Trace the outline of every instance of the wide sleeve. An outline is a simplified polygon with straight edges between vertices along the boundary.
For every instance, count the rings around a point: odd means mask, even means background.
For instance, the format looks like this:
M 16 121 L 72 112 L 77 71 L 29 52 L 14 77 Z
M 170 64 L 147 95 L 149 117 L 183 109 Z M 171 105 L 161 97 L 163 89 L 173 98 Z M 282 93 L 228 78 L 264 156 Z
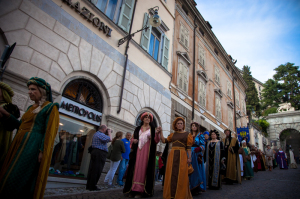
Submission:
M 239 148 L 238 140 L 236 140 L 236 143 L 234 147 L 233 148 L 234 153 L 236 153 L 237 155 Z
M 36 182 L 36 186 L 33 199 L 34 198 L 43 198 L 44 192 L 46 186 L 47 180 L 53 149 L 54 140 L 58 131 L 59 121 L 59 119 L 58 104 L 56 103 L 51 106 L 53 106 L 51 111 L 48 116 L 46 122 L 46 130 L 42 145 L 43 154 L 38 173 L 38 176 Z
M 9 116 L 5 119 L 3 123 L 5 123 L 5 129 L 9 131 L 13 131 L 14 129 L 18 129 L 21 124 L 21 123 L 22 122 L 17 119 L 11 114 L 9 115 L 11 116 Z
M 155 133 L 155 135 L 154 140 L 156 144 L 159 143 L 160 139 L 160 133 Z
M 220 150 L 221 154 L 220 152 L 221 156 L 221 161 L 223 158 L 224 157 L 225 157 L 224 145 L 222 141 L 220 141 Z
M 172 138 L 174 134 L 175 133 L 171 133 L 167 138 L 165 141 L 167 142 L 165 143 L 171 143 L 172 142 Z
M 193 136 L 189 133 L 187 139 L 187 147 L 186 148 L 187 150 L 191 150 L 191 148 L 194 142 Z

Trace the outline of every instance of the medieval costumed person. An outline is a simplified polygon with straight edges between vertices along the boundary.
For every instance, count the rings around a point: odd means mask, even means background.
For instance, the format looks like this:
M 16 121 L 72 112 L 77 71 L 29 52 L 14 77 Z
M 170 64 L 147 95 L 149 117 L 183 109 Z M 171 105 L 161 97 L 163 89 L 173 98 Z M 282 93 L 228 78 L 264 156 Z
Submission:
M 245 153 L 241 145 L 238 151 L 239 155 L 240 166 L 241 170 L 241 178 L 243 177 L 244 171 L 244 163 L 247 161 Z
M 227 137 L 222 140 L 224 144 L 224 149 L 226 170 L 224 177 L 224 181 L 225 180 L 227 184 L 233 184 L 233 182 L 236 182 L 241 183 L 240 176 L 241 172 L 240 171 L 240 163 L 238 154 L 239 146 L 237 138 L 231 137 L 231 130 L 227 129 L 224 132 L 226 136 Z
M 206 167 L 206 183 L 210 189 L 220 189 L 222 184 L 221 179 L 221 175 L 225 174 L 226 166 L 225 167 L 224 147 L 222 141 L 219 140 L 219 133 L 215 130 L 211 130 L 210 133 L 210 139 L 207 143 L 205 149 L 206 149 L 205 153 Z
M 244 180 L 248 179 L 249 180 L 254 177 L 254 174 L 253 169 L 251 165 L 251 163 L 250 150 L 248 146 L 247 148 L 246 141 L 243 140 L 242 142 L 242 146 L 244 150 L 247 161 L 244 164 Z
M 289 151 L 290 157 L 290 168 L 293 169 L 297 169 L 297 165 L 295 160 L 293 151 L 291 147 L 290 147 Z
M 195 122 L 194 122 L 192 123 L 191 124 L 191 135 L 193 136 L 194 142 L 193 147 L 192 145 L 191 152 L 192 166 L 194 170 L 194 172 L 189 176 L 190 188 L 192 195 L 196 195 L 200 193 L 201 191 L 205 191 L 206 189 L 206 182 L 204 166 L 203 155 L 205 148 L 205 139 L 203 134 L 200 134 L 199 129 L 199 124 Z
M 20 112 L 17 106 L 12 104 L 12 98 L 14 95 L 14 93 L 10 86 L 5 83 L 1 82 L 0 83 L 0 106 L 4 108 L 7 112 L 13 115 L 14 117 L 19 118 L 20 116 Z M 0 170 L 1 168 L 3 163 L 6 155 L 7 153 L 12 140 L 12 130 L 15 129 L 11 126 L 5 124 L 5 118 L 1 119 L 0 120 Z M 2 116 L 1 112 L 0 114 L 0 118 Z
M 189 183 L 189 179 L 188 175 L 192 172 L 191 157 L 191 148 L 193 144 L 193 136 L 188 132 L 184 132 L 185 126 L 185 120 L 181 117 L 177 117 L 174 121 L 172 125 L 174 132 L 170 134 L 166 139 L 161 132 L 161 139 L 163 143 L 172 143 L 172 147 L 168 156 L 166 169 L 165 176 L 165 180 L 163 190 L 163 199 L 191 199 L 192 197 L 190 190 Z
M 278 153 L 276 155 L 277 164 L 278 164 L 280 169 L 288 169 L 287 162 L 287 157 L 285 153 L 280 146 Z
M 273 168 L 274 170 L 277 166 L 276 155 L 277 154 L 275 149 L 273 149 L 273 153 L 275 158 L 273 160 Z
M 51 86 L 43 79 L 36 77 L 32 77 L 27 83 L 30 99 L 35 102 L 33 105 L 29 106 L 27 110 L 22 117 L 20 121 L 0 107 L 0 111 L 5 118 L 6 125 L 12 126 L 18 130 L 9 149 L 0 173 L 0 198 L 30 198 L 39 199 L 43 198 L 47 180 L 53 149 L 54 140 L 58 130 L 59 120 L 58 103 L 52 103 L 52 97 Z
M 133 136 L 131 140 L 131 151 L 129 155 L 129 161 L 127 173 L 126 182 L 124 187 L 123 192 L 126 196 L 133 197 L 152 196 L 154 193 L 155 169 L 156 161 L 156 148 L 157 144 L 160 140 L 160 135 L 161 127 L 158 127 L 155 131 L 155 128 L 152 123 L 153 119 L 153 114 L 146 112 L 141 115 L 141 126 L 138 126 L 135 130 Z
M 270 172 L 271 170 L 272 172 L 273 162 L 273 151 L 270 146 L 271 145 L 267 145 L 266 154 L 266 164 L 268 167 Z

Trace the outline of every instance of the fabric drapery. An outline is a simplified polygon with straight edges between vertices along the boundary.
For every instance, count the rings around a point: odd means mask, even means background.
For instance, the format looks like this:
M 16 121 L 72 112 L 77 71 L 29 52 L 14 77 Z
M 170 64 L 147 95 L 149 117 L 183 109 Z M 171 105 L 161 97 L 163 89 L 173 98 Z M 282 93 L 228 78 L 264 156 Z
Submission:
M 191 199 L 192 197 L 189 186 L 188 168 L 187 159 L 187 150 L 191 150 L 191 146 L 193 145 L 193 137 L 190 133 L 186 132 L 182 133 L 178 132 L 174 132 L 169 135 L 166 142 L 168 143 L 172 143 L 172 147 L 168 156 L 167 160 L 167 164 L 165 174 L 165 178 L 163 192 L 163 198 L 166 199 L 174 198 L 175 199 Z
M 43 198 L 44 193 L 47 181 L 54 141 L 58 128 L 59 121 L 58 104 L 54 104 L 47 101 L 42 105 L 42 110 L 37 114 L 31 113 L 34 109 L 31 105 L 21 119 L 21 121 L 19 121 L 11 115 L 8 120 L 8 125 L 14 126 L 19 129 L 12 143 L 5 160 L 0 175 L 0 188 L 1 196 L 13 198 L 18 198 L 25 197 L 37 199 Z M 43 153 L 43 157 L 40 163 L 38 163 L 38 155 L 41 150 Z M 22 176 L 19 176 L 21 172 Z

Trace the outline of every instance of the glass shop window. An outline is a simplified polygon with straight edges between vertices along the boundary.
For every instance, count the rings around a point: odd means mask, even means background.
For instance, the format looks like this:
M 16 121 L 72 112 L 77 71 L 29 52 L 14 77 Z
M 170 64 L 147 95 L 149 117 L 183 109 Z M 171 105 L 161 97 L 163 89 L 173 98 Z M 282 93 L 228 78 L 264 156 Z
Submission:
M 59 129 L 56 137 L 54 143 L 52 157 L 49 171 L 49 175 L 59 177 L 63 176 L 83 178 L 86 177 L 81 170 L 82 164 L 87 164 L 82 162 L 84 156 L 88 151 L 84 149 L 89 147 L 89 143 L 87 143 L 87 139 L 92 136 L 95 132 L 95 126 L 81 121 L 76 120 L 70 117 L 64 115 L 60 115 Z

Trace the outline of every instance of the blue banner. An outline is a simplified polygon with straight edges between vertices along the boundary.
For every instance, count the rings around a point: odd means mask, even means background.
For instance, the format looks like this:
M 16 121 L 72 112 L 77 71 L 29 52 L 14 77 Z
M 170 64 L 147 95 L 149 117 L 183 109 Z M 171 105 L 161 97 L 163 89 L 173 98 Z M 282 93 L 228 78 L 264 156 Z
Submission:
M 249 129 L 248 127 L 243 127 L 245 128 L 240 127 L 242 128 L 237 128 L 238 139 L 240 143 L 245 136 L 247 138 L 247 142 L 248 144 L 250 140 Z

